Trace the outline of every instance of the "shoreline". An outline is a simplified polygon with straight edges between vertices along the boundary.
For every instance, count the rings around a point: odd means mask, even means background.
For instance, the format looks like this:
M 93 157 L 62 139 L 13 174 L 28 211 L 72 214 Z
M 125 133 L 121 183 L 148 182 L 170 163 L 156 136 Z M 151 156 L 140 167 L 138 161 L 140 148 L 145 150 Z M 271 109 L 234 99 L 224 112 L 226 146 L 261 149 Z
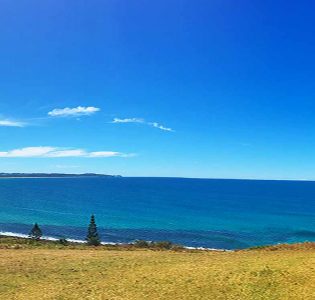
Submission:
M 15 238 L 27 240 L 31 240 L 31 238 L 26 234 L 4 231 L 0 231 L 0 238 L 2 237 Z M 178 245 L 184 249 L 191 250 L 211 251 L 220 252 L 233 252 L 236 250 L 224 249 L 209 248 L 203 247 L 193 247 L 181 245 Z M 115 246 L 134 245 L 134 242 L 128 243 L 121 243 L 107 242 L 101 241 L 101 245 L 105 246 L 108 245 Z M 40 241 L 44 241 L 57 242 L 61 239 L 49 236 L 42 236 L 40 240 Z M 66 240 L 70 243 L 79 244 L 83 245 L 88 243 L 84 240 L 80 240 L 76 239 L 66 238 Z M 146 242 L 150 242 L 152 241 L 148 241 Z
M 192 247 L 175 244 L 170 248 L 155 246 L 153 241 L 145 241 L 149 243 L 151 242 L 154 244 L 150 246 L 138 246 L 136 241 L 127 243 L 101 242 L 100 246 L 97 247 L 93 246 L 89 246 L 85 240 L 71 239 L 65 239 L 68 243 L 69 249 L 106 249 L 129 250 L 145 250 L 162 251 L 189 252 L 193 253 L 201 251 L 201 252 L 224 253 L 237 253 L 241 252 L 267 250 L 265 251 L 286 250 L 295 250 L 299 249 L 315 251 L 315 242 L 308 241 L 293 243 L 284 243 L 260 245 L 241 249 L 223 249 L 200 247 Z M 61 239 L 48 236 L 43 236 L 38 240 L 34 240 L 27 235 L 18 233 L 0 231 L 0 250 L 5 249 L 21 249 L 18 245 L 35 245 L 35 247 L 40 247 L 47 245 L 53 245 L 53 249 L 57 245 L 62 246 L 68 246 L 59 242 Z M 6 245 L 6 239 L 11 246 L 10 248 L 1 247 L 1 240 L 4 240 L 4 245 Z M 29 242 L 31 241 L 36 242 L 35 244 Z M 48 246 L 48 249 L 52 249 L 51 246 Z M 159 241 L 155 241 L 155 243 L 159 243 Z

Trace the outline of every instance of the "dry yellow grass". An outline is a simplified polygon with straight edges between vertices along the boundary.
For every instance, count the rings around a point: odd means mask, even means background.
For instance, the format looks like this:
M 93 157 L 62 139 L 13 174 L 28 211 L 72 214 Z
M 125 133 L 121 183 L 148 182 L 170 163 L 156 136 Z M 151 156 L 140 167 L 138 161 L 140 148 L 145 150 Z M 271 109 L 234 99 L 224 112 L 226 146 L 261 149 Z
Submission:
M 123 299 L 127 300 L 138 299 L 182 299 L 226 299 L 230 300 L 255 299 L 293 299 L 315 299 L 315 251 L 304 247 L 295 247 L 294 250 L 280 249 L 275 251 L 265 250 L 258 250 L 234 252 L 202 252 L 190 253 L 166 251 L 136 250 L 130 251 L 126 250 L 52 249 L 39 248 L 29 249 L 0 249 L 0 299 L 112 299 Z

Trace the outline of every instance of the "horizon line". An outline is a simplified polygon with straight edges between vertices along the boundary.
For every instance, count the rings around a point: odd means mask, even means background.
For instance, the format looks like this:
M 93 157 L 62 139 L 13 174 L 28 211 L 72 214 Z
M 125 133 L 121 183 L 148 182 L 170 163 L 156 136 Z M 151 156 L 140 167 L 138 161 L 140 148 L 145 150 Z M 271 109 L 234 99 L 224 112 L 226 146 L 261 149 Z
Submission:
M 258 181 L 298 181 L 315 182 L 315 179 L 305 179 L 283 178 L 234 178 L 226 177 L 228 178 L 222 177 L 199 177 L 177 176 L 144 176 L 146 175 L 139 176 L 135 176 L 129 175 L 127 176 L 119 174 L 93 173 L 95 172 L 72 173 L 54 172 L 0 172 L 0 179 L 3 178 L 45 178 L 43 177 L 15 177 L 5 176 L 1 177 L 1 174 L 6 175 L 21 174 L 30 175 L 34 174 L 61 175 L 75 175 L 89 175 L 102 176 L 131 178 L 157 178 L 192 179 L 215 180 L 237 180 Z M 58 176 L 54 177 L 53 176 L 49 178 L 55 178 Z

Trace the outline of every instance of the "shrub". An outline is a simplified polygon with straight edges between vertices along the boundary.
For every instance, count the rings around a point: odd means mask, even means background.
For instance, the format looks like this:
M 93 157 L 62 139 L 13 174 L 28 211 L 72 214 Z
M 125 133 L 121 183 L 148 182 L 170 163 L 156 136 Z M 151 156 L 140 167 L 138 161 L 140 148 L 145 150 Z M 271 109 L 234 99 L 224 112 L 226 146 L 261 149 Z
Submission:
M 152 245 L 154 248 L 163 249 L 173 249 L 171 248 L 175 245 L 172 242 L 168 241 L 158 241 L 160 242 L 156 242 L 152 243 Z
M 150 243 L 144 240 L 137 240 L 134 242 L 134 246 L 140 248 L 149 248 L 150 244 Z
M 58 241 L 58 243 L 64 246 L 68 246 L 69 244 L 68 240 L 65 238 L 60 238 Z

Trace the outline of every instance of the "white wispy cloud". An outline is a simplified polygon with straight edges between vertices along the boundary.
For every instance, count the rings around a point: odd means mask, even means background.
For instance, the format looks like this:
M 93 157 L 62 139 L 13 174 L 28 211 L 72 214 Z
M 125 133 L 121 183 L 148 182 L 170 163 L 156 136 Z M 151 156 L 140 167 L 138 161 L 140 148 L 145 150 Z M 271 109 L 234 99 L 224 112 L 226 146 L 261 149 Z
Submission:
M 140 118 L 126 118 L 122 119 L 118 118 L 113 118 L 115 119 L 111 122 L 114 123 L 145 123 L 145 120 Z
M 5 119 L 4 120 L 0 120 L 0 126 L 11 127 L 23 127 L 27 125 L 25 122 L 11 120 Z
M 134 154 L 129 154 L 117 152 L 109 151 L 98 151 L 96 152 L 91 152 L 89 153 L 89 157 L 111 157 L 115 156 L 126 157 L 131 157 L 136 155 Z
M 148 122 L 141 118 L 123 118 L 125 119 L 118 118 L 114 118 L 114 120 L 110 123 L 139 123 L 154 127 L 164 131 L 168 131 L 172 132 L 174 131 L 172 128 L 166 127 L 156 122 Z
M 0 151 L 0 158 L 13 158 L 22 157 L 26 158 L 33 157 L 51 158 L 70 157 L 84 157 L 88 158 L 115 157 L 131 157 L 136 155 L 134 154 L 130 154 L 112 151 L 99 151 L 89 152 L 83 149 L 73 149 L 57 147 L 43 146 L 36 147 L 27 147 L 19 149 L 15 149 L 7 151 Z
M 48 115 L 52 117 L 67 117 L 76 116 L 91 115 L 101 110 L 99 108 L 91 106 L 87 107 L 79 106 L 78 107 L 72 108 L 67 107 L 65 108 L 58 108 L 51 110 L 53 111 L 48 112 Z
M 174 131 L 173 129 L 166 127 L 156 122 L 151 122 L 147 124 L 150 125 L 161 130 L 168 131 Z

